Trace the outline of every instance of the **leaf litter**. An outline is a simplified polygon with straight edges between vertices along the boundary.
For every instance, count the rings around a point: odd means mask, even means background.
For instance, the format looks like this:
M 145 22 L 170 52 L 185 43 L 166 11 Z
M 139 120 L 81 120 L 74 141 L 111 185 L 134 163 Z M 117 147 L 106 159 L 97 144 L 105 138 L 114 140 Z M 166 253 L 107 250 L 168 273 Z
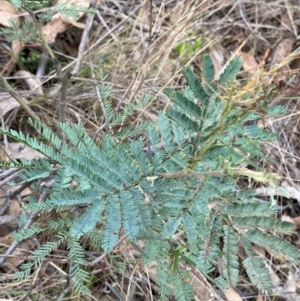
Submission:
M 82 69 L 77 84 L 70 87 L 69 121 L 86 123 L 88 131 L 92 133 L 101 125 L 100 110 L 94 87 L 86 78 L 91 68 L 102 68 L 104 73 L 108 74 L 110 82 L 116 87 L 117 98 L 122 96 L 123 91 L 128 85 L 130 76 L 138 70 L 138 76 L 126 102 L 132 102 L 138 94 L 151 92 L 156 97 L 144 113 L 139 114 L 139 118 L 149 118 L 156 115 L 158 110 L 168 106 L 160 92 L 165 85 L 181 86 L 183 83 L 177 75 L 182 67 L 188 64 L 201 74 L 199 63 L 203 54 L 207 52 L 211 53 L 217 70 L 221 70 L 227 61 L 240 45 L 244 44 L 239 53 L 244 59 L 244 70 L 247 77 L 254 76 L 258 70 L 268 72 L 294 53 L 299 45 L 296 34 L 300 32 L 300 12 L 296 9 L 297 1 L 273 1 L 241 2 L 222 0 L 192 4 L 188 1 L 153 1 L 155 5 L 152 12 L 152 23 L 150 18 L 148 2 L 144 1 L 141 6 L 137 1 L 131 1 L 116 3 L 112 1 L 98 1 L 97 8 L 106 25 L 99 18 L 95 18 L 88 40 L 90 58 L 84 56 Z M 282 209 L 289 204 L 288 210 L 283 210 L 278 214 L 288 214 L 298 228 L 300 213 L 298 199 L 300 188 L 298 180 L 300 175 L 299 122 L 298 84 L 299 60 L 285 65 L 274 77 L 272 82 L 280 85 L 284 96 L 278 95 L 274 101 L 282 101 L 289 106 L 289 115 L 280 120 L 272 120 L 268 126 L 281 135 L 278 143 L 266 146 L 266 154 L 277 161 L 277 166 L 271 166 L 265 162 L 257 162 L 264 168 L 271 171 L 275 170 L 285 179 L 281 184 L 282 189 L 277 191 L 277 195 L 283 202 Z M 5 63 L 12 62 L 9 68 L 5 67 L 6 75 L 10 75 L 15 66 L 30 81 L 21 89 L 17 88 L 18 93 L 28 102 L 41 97 L 36 105 L 42 118 L 48 123 L 56 123 L 56 100 L 48 97 L 48 91 L 52 96 L 57 88 L 52 82 L 53 74 L 46 72 L 41 85 L 36 79 L 34 74 L 23 68 L 16 59 L 21 50 L 31 45 L 12 44 L 8 46 L 13 50 Z M 78 45 L 70 38 L 72 30 L 81 31 L 85 23 L 85 16 L 79 21 L 57 15 L 53 20 L 42 27 L 48 43 L 60 50 L 70 49 L 69 65 L 74 62 Z M 277 268 L 278 264 L 266 253 L 261 253 L 272 275 L 273 283 L 284 300 L 289 300 L 299 292 L 296 272 L 292 268 L 285 274 L 286 269 Z M 15 100 L 5 92 L 0 92 L 0 106 L 2 119 L 19 124 L 23 118 L 23 114 Z M 240 286 L 238 291 L 230 289 L 226 293 L 227 300 L 240 300 L 245 296 L 256 296 L 256 300 L 262 299 L 262 295 L 250 286 Z M 0 1 L 0 25 L 9 26 L 8 17 L 15 17 L 22 22 L 18 12 L 13 9 L 8 1 Z M 201 280 L 200 276 L 195 275 L 195 279 L 203 284 L 204 290 L 195 294 L 195 300 L 207 300 L 209 294 L 213 300 L 224 300 L 219 294 Z M 198 37 L 202 37 L 202 47 L 194 50 L 186 56 L 180 57 L 174 50 L 179 43 L 184 42 L 192 47 Z M 26 253 L 13 253 L 13 259 L 6 271 L 17 270 L 18 264 L 25 260 L 29 250 L 35 247 L 31 242 L 22 246 Z M 12 242 L 11 229 L 5 228 L 3 223 L 3 234 L 0 238 L 0 243 L 7 246 Z M 22 158 L 22 146 L 17 144 L 16 151 L 9 152 L 13 143 L 8 141 L 6 152 L 15 158 Z M 127 272 L 143 277 L 146 272 L 142 268 L 137 271 L 129 267 Z M 265 198 L 269 197 L 270 187 L 256 187 Z M 126 261 L 130 260 L 127 253 L 121 248 L 115 252 Z M 121 279 L 121 271 L 112 264 L 114 277 Z M 140 62 L 147 47 L 151 47 L 144 65 Z M 18 217 L 13 211 L 10 215 L 2 215 L 3 221 Z M 270 52 L 264 65 L 260 65 L 268 48 Z M 42 243 L 48 239 L 40 235 L 37 240 Z M 28 159 L 37 156 L 30 150 Z M 90 1 L 84 1 L 81 6 L 90 5 Z M 53 257 L 53 262 L 59 266 L 59 261 Z M 0 291 L 6 288 L 4 282 L 0 287 Z M 290 288 L 293 295 L 284 293 Z M 149 293 L 145 293 L 145 298 L 150 300 Z M 51 270 L 47 270 L 47 277 L 51 275 Z M 295 243 L 299 246 L 299 239 L 295 239 Z M 126 291 L 126 285 L 119 289 Z M 149 284 L 155 281 L 148 278 Z M 286 279 L 285 284 L 280 279 Z M 74 0 L 75 5 L 80 2 Z

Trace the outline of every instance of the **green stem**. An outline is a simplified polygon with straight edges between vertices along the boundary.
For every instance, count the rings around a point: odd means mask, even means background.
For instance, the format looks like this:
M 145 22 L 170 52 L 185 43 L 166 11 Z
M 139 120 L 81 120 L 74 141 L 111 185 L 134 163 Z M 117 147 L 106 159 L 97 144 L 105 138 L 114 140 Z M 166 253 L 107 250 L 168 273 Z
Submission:
M 215 129 L 205 145 L 201 149 L 197 155 L 191 160 L 191 166 L 192 170 L 195 167 L 196 163 L 200 161 L 215 142 L 217 138 L 217 137 L 222 130 L 226 119 L 227 118 L 228 112 L 230 112 L 232 101 L 233 96 L 234 88 L 232 88 L 230 93 L 229 98 L 225 105 L 225 106 L 222 111 L 217 125 Z

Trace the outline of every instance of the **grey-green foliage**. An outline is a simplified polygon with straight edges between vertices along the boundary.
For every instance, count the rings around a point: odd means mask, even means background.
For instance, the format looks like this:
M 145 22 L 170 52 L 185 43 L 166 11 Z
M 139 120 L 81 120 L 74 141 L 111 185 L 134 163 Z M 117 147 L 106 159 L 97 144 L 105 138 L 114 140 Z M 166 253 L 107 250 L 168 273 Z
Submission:
M 88 293 L 87 287 L 88 275 L 84 270 L 88 262 L 80 245 L 81 238 L 88 238 L 95 247 L 105 252 L 113 250 L 122 234 L 132 241 L 144 240 L 144 248 L 140 253 L 146 263 L 157 262 L 157 281 L 162 299 L 166 300 L 172 294 L 180 301 L 193 299 L 193 292 L 187 280 L 188 276 L 183 267 L 185 263 L 194 266 L 210 281 L 222 289 L 238 284 L 240 264 L 244 266 L 250 280 L 262 291 L 271 289 L 272 285 L 268 271 L 263 261 L 254 251 L 254 244 L 267 249 L 270 253 L 295 263 L 299 258 L 298 250 L 287 241 L 273 234 L 293 234 L 293 224 L 275 219 L 276 205 L 258 200 L 251 191 L 240 190 L 236 184 L 235 172 L 238 168 L 251 163 L 251 158 L 259 156 L 264 157 L 261 151 L 262 142 L 277 139 L 274 134 L 257 126 L 255 122 L 266 115 L 282 114 L 286 109 L 280 106 L 272 107 L 266 103 L 258 104 L 250 109 L 246 106 L 236 104 L 234 98 L 239 88 L 235 77 L 241 65 L 241 58 L 233 58 L 217 82 L 212 61 L 208 55 L 203 58 L 203 83 L 201 83 L 191 69 L 184 69 L 183 73 L 187 83 L 183 91 L 168 89 L 164 92 L 173 102 L 172 108 L 159 114 L 157 122 L 151 122 L 144 133 L 129 139 L 120 140 L 118 136 L 103 134 L 100 147 L 88 136 L 80 125 L 72 127 L 66 124 L 59 125 L 68 142 L 64 144 L 50 128 L 30 119 L 31 124 L 39 133 L 39 139 L 5 128 L 2 132 L 42 153 L 57 164 L 51 164 L 45 159 L 1 164 L 5 166 L 23 166 L 22 180 L 39 184 L 52 174 L 55 180 L 49 198 L 43 203 L 33 199 L 24 206 L 24 210 L 45 214 L 53 210 L 60 211 L 76 210 L 79 215 L 75 220 L 71 216 L 49 221 L 47 228 L 57 232 L 57 240 L 46 244 L 31 255 L 32 261 L 22 266 L 17 275 L 18 279 L 27 276 L 31 268 L 35 267 L 63 241 L 67 241 L 70 253 L 71 273 L 77 293 Z M 44 230 L 33 226 L 15 236 L 19 241 Z M 223 274 L 213 280 L 211 274 L 218 262 L 223 262 Z M 120 113 L 114 119 L 112 108 L 107 104 L 110 125 L 122 120 Z M 239 251 L 243 247 L 248 257 L 243 262 L 239 262 Z M 177 240 L 178 233 L 185 234 L 187 240 Z M 255 96 L 249 92 L 244 98 L 245 102 Z

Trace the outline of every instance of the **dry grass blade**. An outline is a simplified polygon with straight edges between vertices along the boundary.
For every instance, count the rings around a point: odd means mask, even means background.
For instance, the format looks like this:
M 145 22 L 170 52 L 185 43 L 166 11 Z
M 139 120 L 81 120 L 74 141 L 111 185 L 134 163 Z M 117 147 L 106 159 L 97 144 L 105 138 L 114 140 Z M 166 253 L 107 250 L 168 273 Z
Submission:
M 52 22 L 44 25 L 42 30 L 53 53 L 63 65 L 61 73 L 73 69 L 74 77 L 70 80 L 66 96 L 66 118 L 69 125 L 82 124 L 90 135 L 97 133 L 98 142 L 107 125 L 99 91 L 95 85 L 95 81 L 113 86 L 111 99 L 114 111 L 122 111 L 124 105 L 134 103 L 141 94 L 150 94 L 154 96 L 149 106 L 137 112 L 124 122 L 123 126 L 151 119 L 155 121 L 158 111 L 168 108 L 169 103 L 162 91 L 166 87 L 181 88 L 184 84 L 180 72 L 183 67 L 190 65 L 201 78 L 201 58 L 204 53 L 214 54 L 214 60 L 219 74 L 233 55 L 237 53 L 244 57 L 244 71 L 241 75 L 241 82 L 249 81 L 244 93 L 258 90 L 263 82 L 263 96 L 252 101 L 264 103 L 267 90 L 276 79 L 280 85 L 270 99 L 273 104 L 288 104 L 288 115 L 264 125 L 281 135 L 279 141 L 266 146 L 266 156 L 274 159 L 276 164 L 272 165 L 258 158 L 256 163 L 271 173 L 276 173 L 283 179 L 275 194 L 279 197 L 279 215 L 289 215 L 299 231 L 300 227 L 299 184 L 300 173 L 299 122 L 299 72 L 300 60 L 298 34 L 300 30 L 300 14 L 298 0 L 256 1 L 210 0 L 200 1 L 176 0 L 136 0 L 120 1 L 96 1 L 97 14 L 87 20 L 84 16 L 78 23 L 57 15 Z M 119 241 L 114 260 L 108 262 L 105 253 L 90 249 L 87 241 L 85 246 L 92 259 L 89 272 L 93 275 L 94 300 L 108 300 L 108 296 L 113 298 L 151 301 L 158 300 L 157 289 L 154 278 L 155 266 L 148 269 L 138 265 L 138 255 L 130 249 L 122 248 L 125 238 Z M 47 70 L 42 82 L 44 93 L 27 104 L 27 92 L 19 92 L 11 78 L 3 77 L 3 84 L 11 94 L 0 92 L 0 106 L 3 123 L 29 131 L 25 121 L 29 115 L 53 127 L 57 126 L 59 94 L 56 84 L 57 72 L 49 61 L 52 70 Z M 0 272 L 0 298 L 10 300 L 42 298 L 49 300 L 72 300 L 70 280 L 67 276 L 69 267 L 66 258 L 66 251 L 62 248 L 52 254 L 51 261 L 25 281 L 14 284 L 11 274 Z M 273 277 L 274 286 L 283 300 L 298 300 L 299 284 L 296 271 L 286 263 L 276 261 L 267 254 L 263 254 Z M 195 300 L 222 300 L 197 271 L 192 269 L 192 282 L 196 283 Z M 9 48 L 0 40 L 1 66 L 10 66 L 7 57 L 2 52 L 18 54 L 22 46 L 15 43 Z M 9 2 L 0 0 L 0 24 L 9 26 L 7 16 L 17 16 L 19 12 L 4 8 Z M 268 198 L 274 192 L 256 181 L 253 185 L 260 197 Z M 258 292 L 250 285 L 246 276 L 242 276 L 242 290 L 246 295 L 257 296 Z M 0 244 L 7 247 L 13 242 L 8 230 L 3 228 Z M 231 288 L 225 293 L 228 300 L 242 300 L 241 295 Z M 22 63 L 18 56 L 16 70 L 27 70 L 33 63 Z M 20 57 L 27 58 L 26 52 L 39 46 L 35 44 L 25 45 L 26 50 Z M 11 248 L 0 258 L 1 263 L 13 253 Z M 258 295 L 257 301 L 273 299 L 277 297 Z M 292 237 L 294 243 L 299 247 L 299 233 Z M 3 174 L 3 186 L 12 174 Z M 40 235 L 39 242 L 45 242 L 50 238 Z M 86 23 L 86 29 L 83 36 L 80 28 Z M 99 77 L 100 73 L 108 76 L 104 80 Z M 76 36 L 79 32 L 80 38 L 76 45 Z M 125 269 L 121 263 L 129 263 Z M 83 46 L 78 51 L 80 40 Z M 3 67 L 3 72 L 12 68 Z M 240 105 L 238 96 L 236 105 Z M 86 296 L 84 300 L 93 300 Z M 15 110 L 21 105 L 22 110 Z M 52 212 L 47 218 L 52 219 Z

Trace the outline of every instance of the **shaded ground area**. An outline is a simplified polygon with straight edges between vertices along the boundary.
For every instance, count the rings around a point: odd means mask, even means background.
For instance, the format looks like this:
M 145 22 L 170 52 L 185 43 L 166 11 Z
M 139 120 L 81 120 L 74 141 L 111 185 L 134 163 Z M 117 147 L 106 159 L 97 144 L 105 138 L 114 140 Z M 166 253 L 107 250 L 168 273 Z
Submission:
M 216 1 L 160 0 L 144 1 L 110 1 L 96 2 L 97 15 L 83 16 L 75 26 L 69 21 L 60 33 L 61 25 L 48 25 L 47 29 L 53 40 L 51 46 L 64 69 L 72 74 L 67 93 L 67 123 L 72 124 L 82 123 L 90 135 L 101 141 L 104 117 L 98 83 L 111 85 L 114 109 L 122 110 L 125 104 L 134 104 L 142 94 L 150 94 L 154 97 L 149 105 L 138 110 L 124 122 L 124 126 L 156 119 L 158 111 L 167 108 L 169 104 L 162 91 L 165 87 L 182 87 L 184 83 L 180 72 L 184 66 L 192 66 L 201 78 L 201 58 L 207 52 L 213 57 L 216 69 L 220 71 L 233 54 L 240 54 L 244 59 L 243 72 L 239 75 L 242 81 L 258 72 L 266 72 L 298 52 L 300 32 L 300 13 L 298 1 L 236 1 L 224 0 Z M 276 120 L 269 121 L 264 125 L 280 135 L 278 142 L 264 146 L 266 155 L 274 160 L 273 164 L 260 160 L 255 163 L 270 172 L 277 172 L 281 178 L 280 185 L 276 190 L 253 183 L 241 183 L 257 190 L 257 194 L 263 198 L 277 197 L 280 207 L 278 217 L 294 222 L 297 228 L 300 224 L 299 143 L 299 101 L 300 81 L 299 70 L 300 58 L 295 58 L 274 74 L 272 91 L 262 83 L 262 94 L 268 101 L 288 105 L 288 115 Z M 1 34 L 1 72 L 43 122 L 56 129 L 60 108 L 59 87 L 56 78 L 53 64 L 38 43 L 27 43 L 21 47 L 10 43 Z M 49 240 L 48 233 L 22 243 L 0 270 L 0 297 L 6 300 L 77 300 L 68 294 L 68 263 L 64 246 L 52 254 L 38 271 L 33 271 L 27 280 L 20 282 L 13 281 L 13 275 L 32 249 Z M 134 286 L 135 294 L 131 300 L 156 300 L 158 295 L 154 277 L 156 267 L 144 268 L 138 260 L 140 254 L 131 246 L 123 242 L 115 251 L 111 259 L 103 258 L 98 265 L 89 271 L 94 276 L 90 287 L 96 300 L 109 300 L 109 296 L 119 300 L 126 300 Z M 274 289 L 271 295 L 262 295 L 251 285 L 244 270 L 237 291 L 227 291 L 227 300 L 299 300 L 300 268 L 282 260 L 274 259 L 264 251 L 257 249 L 271 272 Z M 29 189 L 24 189 L 13 198 L 7 198 L 14 190 L 6 184 L 18 175 L 13 171 L 9 174 L 2 170 L 1 179 L 0 211 L 1 215 L 0 234 L 0 245 L 3 253 L 13 240 L 11 232 L 20 225 L 23 212 L 21 205 L 32 193 Z M 31 132 L 26 122 L 29 114 L 0 86 L 1 123 L 12 128 Z M 195 300 L 225 300 L 225 295 L 210 286 L 196 270 L 192 270 L 192 281 L 195 285 Z M 18 158 L 34 158 L 38 154 L 2 137 L 3 141 L 1 159 Z M 92 259 L 101 256 L 85 242 L 87 256 Z M 296 246 L 300 244 L 299 231 L 291 239 Z M 23 71 L 31 72 L 25 74 L 25 78 L 32 78 L 32 82 L 22 82 L 18 79 L 24 76 Z M 12 59 L 13 46 L 19 48 Z M 85 31 L 81 28 L 89 25 L 90 29 Z M 115 133 L 122 128 L 111 128 Z M 240 254 L 240 259 L 244 260 L 245 254 Z M 84 296 L 82 300 L 93 300 Z

